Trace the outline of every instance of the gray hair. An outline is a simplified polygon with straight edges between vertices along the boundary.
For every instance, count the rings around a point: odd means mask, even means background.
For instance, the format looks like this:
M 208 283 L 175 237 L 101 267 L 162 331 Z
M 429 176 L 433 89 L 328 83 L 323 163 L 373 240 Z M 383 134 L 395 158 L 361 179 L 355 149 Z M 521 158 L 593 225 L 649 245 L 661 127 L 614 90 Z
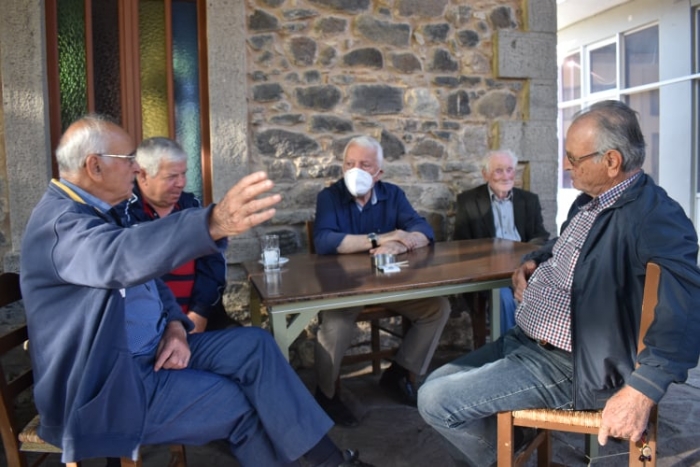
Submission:
M 102 115 L 90 114 L 80 118 L 71 125 L 70 131 L 66 131 L 60 140 L 56 152 L 56 157 L 60 175 L 74 173 L 84 166 L 89 154 L 102 154 L 107 152 L 107 140 L 104 136 L 110 132 L 115 124 L 110 118 Z
M 151 177 L 155 177 L 159 170 L 161 161 L 174 162 L 178 162 L 187 161 L 187 155 L 181 145 L 175 141 L 165 137 L 153 137 L 142 141 L 137 148 L 136 153 L 136 159 L 142 171 L 144 171 Z
M 346 145 L 343 154 L 343 160 L 344 162 L 348 151 L 350 147 L 354 146 L 358 146 L 370 149 L 374 149 L 376 154 L 377 160 L 378 165 L 380 169 L 383 167 L 383 149 L 380 143 L 375 139 L 369 136 L 361 136 L 353 137 Z
M 499 155 L 504 155 L 510 157 L 514 168 L 516 167 L 518 162 L 518 156 L 512 151 L 508 149 L 501 149 L 490 151 L 481 161 L 481 169 L 487 173 L 490 173 L 490 164 L 493 157 Z
M 627 105 L 622 102 L 614 100 L 606 100 L 594 104 L 587 108 L 580 111 L 575 115 L 571 125 L 585 118 L 592 118 L 596 124 L 598 130 L 595 143 L 596 149 L 601 155 L 596 159 L 600 160 L 605 152 L 612 149 L 619 151 L 623 157 L 622 172 L 629 172 L 642 167 L 645 159 L 645 143 L 643 134 L 640 127 L 636 112 Z

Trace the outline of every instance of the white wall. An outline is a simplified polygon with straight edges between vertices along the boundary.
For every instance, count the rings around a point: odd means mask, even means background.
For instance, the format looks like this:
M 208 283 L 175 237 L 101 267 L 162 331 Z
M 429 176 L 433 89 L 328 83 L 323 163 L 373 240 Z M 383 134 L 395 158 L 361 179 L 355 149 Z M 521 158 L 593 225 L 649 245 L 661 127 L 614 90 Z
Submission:
M 659 38 L 660 48 L 659 59 L 660 81 L 676 79 L 688 76 L 692 71 L 692 20 L 691 13 L 693 4 L 699 4 L 700 0 L 635 0 L 581 21 L 558 31 L 558 63 L 562 62 L 565 56 L 583 46 L 611 38 L 620 33 L 657 23 L 659 27 Z M 676 200 L 680 203 L 690 218 L 698 220 L 695 214 L 696 195 L 694 137 L 692 86 L 690 80 L 662 86 L 660 90 L 660 126 L 659 183 Z M 572 195 L 569 190 L 560 190 L 557 218 L 558 222 L 566 215 Z

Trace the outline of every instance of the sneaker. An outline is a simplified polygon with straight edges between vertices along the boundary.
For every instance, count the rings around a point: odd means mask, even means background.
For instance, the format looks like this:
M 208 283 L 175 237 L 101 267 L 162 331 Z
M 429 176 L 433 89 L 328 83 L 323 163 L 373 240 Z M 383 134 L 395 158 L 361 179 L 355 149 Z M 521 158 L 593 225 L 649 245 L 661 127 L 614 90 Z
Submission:
M 337 467 L 374 467 L 373 465 L 362 461 L 359 458 L 359 451 L 355 450 L 348 449 L 343 451 L 343 455 L 344 461 Z
M 315 398 L 318 404 L 337 425 L 348 427 L 354 427 L 358 425 L 358 420 L 340 399 L 338 391 L 337 390 L 333 398 L 328 398 L 318 387 L 315 394 Z
M 403 404 L 417 407 L 417 389 L 413 383 L 408 378 L 408 371 L 394 363 L 384 371 L 380 379 L 380 385 L 388 391 Z

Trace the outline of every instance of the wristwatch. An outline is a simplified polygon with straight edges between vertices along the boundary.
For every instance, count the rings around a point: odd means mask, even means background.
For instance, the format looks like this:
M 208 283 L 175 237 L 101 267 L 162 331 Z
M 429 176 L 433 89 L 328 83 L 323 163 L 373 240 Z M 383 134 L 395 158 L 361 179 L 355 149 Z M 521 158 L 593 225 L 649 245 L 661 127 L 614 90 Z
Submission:
M 372 246 L 372 248 L 377 248 L 378 246 L 378 235 L 375 233 L 369 233 L 367 236 L 368 240 L 371 242 Z

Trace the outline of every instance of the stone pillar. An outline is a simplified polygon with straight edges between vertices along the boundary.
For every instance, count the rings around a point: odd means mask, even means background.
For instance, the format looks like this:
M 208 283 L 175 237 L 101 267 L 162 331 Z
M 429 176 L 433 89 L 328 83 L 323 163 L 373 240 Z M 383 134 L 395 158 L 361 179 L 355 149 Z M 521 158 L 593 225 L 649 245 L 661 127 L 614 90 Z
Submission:
M 32 209 L 44 192 L 51 175 L 50 156 L 50 141 L 48 121 L 48 99 L 45 80 L 46 72 L 44 49 L 44 19 L 43 2 L 29 2 L 22 0 L 4 0 L 0 17 L 0 62 L 1 70 L 5 143 L 7 166 L 7 183 L 9 195 L 9 210 L 11 217 L 11 247 L 4 259 L 4 270 L 18 270 L 17 260 L 23 232 Z

